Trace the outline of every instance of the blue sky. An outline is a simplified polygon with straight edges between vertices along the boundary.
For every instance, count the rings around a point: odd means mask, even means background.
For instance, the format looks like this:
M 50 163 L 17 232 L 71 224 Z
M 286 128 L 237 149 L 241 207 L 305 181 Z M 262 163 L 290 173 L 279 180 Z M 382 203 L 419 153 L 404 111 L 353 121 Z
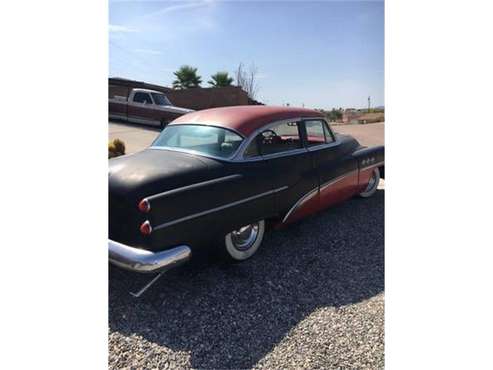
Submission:
M 259 90 L 258 99 L 267 104 L 300 106 L 304 105 L 311 108 L 367 107 L 367 97 L 371 96 L 373 106 L 384 105 L 384 1 L 224 1 L 202 0 L 180 1 L 110 1 L 109 26 L 110 76 L 130 78 L 170 86 L 174 78 L 173 71 L 185 63 L 197 67 L 203 82 L 202 86 L 207 86 L 210 75 L 218 71 L 234 72 L 240 62 L 246 65 L 255 64 L 259 72 Z

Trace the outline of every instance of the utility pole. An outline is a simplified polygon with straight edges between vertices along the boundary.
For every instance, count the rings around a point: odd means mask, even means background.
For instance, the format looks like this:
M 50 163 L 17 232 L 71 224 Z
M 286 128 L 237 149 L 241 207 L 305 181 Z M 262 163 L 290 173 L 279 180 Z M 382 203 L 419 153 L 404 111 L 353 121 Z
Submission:
M 368 114 L 370 111 L 370 96 L 368 96 Z

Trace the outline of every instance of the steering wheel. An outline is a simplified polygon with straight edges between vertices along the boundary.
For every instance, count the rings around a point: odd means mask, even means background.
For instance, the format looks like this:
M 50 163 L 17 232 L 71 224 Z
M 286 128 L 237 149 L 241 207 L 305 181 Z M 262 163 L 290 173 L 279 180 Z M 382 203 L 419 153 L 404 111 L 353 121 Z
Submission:
M 279 136 L 276 132 L 271 129 L 267 129 L 263 131 L 262 134 L 263 135 L 264 133 L 268 133 L 267 132 L 272 134 L 272 136 Z

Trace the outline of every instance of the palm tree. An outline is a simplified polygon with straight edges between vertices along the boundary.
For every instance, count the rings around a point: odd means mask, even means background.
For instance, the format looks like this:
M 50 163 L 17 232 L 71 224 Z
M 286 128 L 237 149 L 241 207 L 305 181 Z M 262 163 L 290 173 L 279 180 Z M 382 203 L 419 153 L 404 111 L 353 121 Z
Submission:
M 220 87 L 231 86 L 233 81 L 233 78 L 228 75 L 228 72 L 217 72 L 216 74 L 212 75 L 211 76 L 211 80 L 207 83 L 214 87 Z
M 177 72 L 173 72 L 177 79 L 173 83 L 173 88 L 178 89 L 183 89 L 200 87 L 201 82 L 201 77 L 197 73 L 197 68 L 192 67 L 187 65 L 182 65 Z

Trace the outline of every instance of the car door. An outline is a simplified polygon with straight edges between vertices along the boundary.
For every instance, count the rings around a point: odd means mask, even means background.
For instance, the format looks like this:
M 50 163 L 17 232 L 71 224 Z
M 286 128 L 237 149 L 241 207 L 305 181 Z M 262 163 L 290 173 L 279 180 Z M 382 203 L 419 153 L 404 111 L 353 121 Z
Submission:
M 300 121 L 285 120 L 268 125 L 255 139 L 261 156 L 267 169 L 271 184 L 273 189 L 284 189 L 276 193 L 276 201 L 277 213 L 281 216 L 283 220 L 288 218 L 299 205 L 303 198 L 310 194 L 312 198 L 317 196 L 318 188 L 318 174 L 309 152 L 303 145 L 301 133 Z
M 128 116 L 129 120 L 135 122 L 139 123 L 152 124 L 157 124 L 161 123 L 154 118 L 154 108 L 153 101 L 149 93 L 140 91 L 134 93 L 133 100 L 129 102 L 128 107 Z
M 355 140 L 349 137 L 335 136 L 324 119 L 308 119 L 303 121 L 303 133 L 305 145 L 310 153 L 314 165 L 317 169 L 319 186 L 319 209 L 323 209 L 331 205 L 349 198 L 354 195 L 358 184 L 358 167 L 357 162 L 352 155 L 358 144 Z

